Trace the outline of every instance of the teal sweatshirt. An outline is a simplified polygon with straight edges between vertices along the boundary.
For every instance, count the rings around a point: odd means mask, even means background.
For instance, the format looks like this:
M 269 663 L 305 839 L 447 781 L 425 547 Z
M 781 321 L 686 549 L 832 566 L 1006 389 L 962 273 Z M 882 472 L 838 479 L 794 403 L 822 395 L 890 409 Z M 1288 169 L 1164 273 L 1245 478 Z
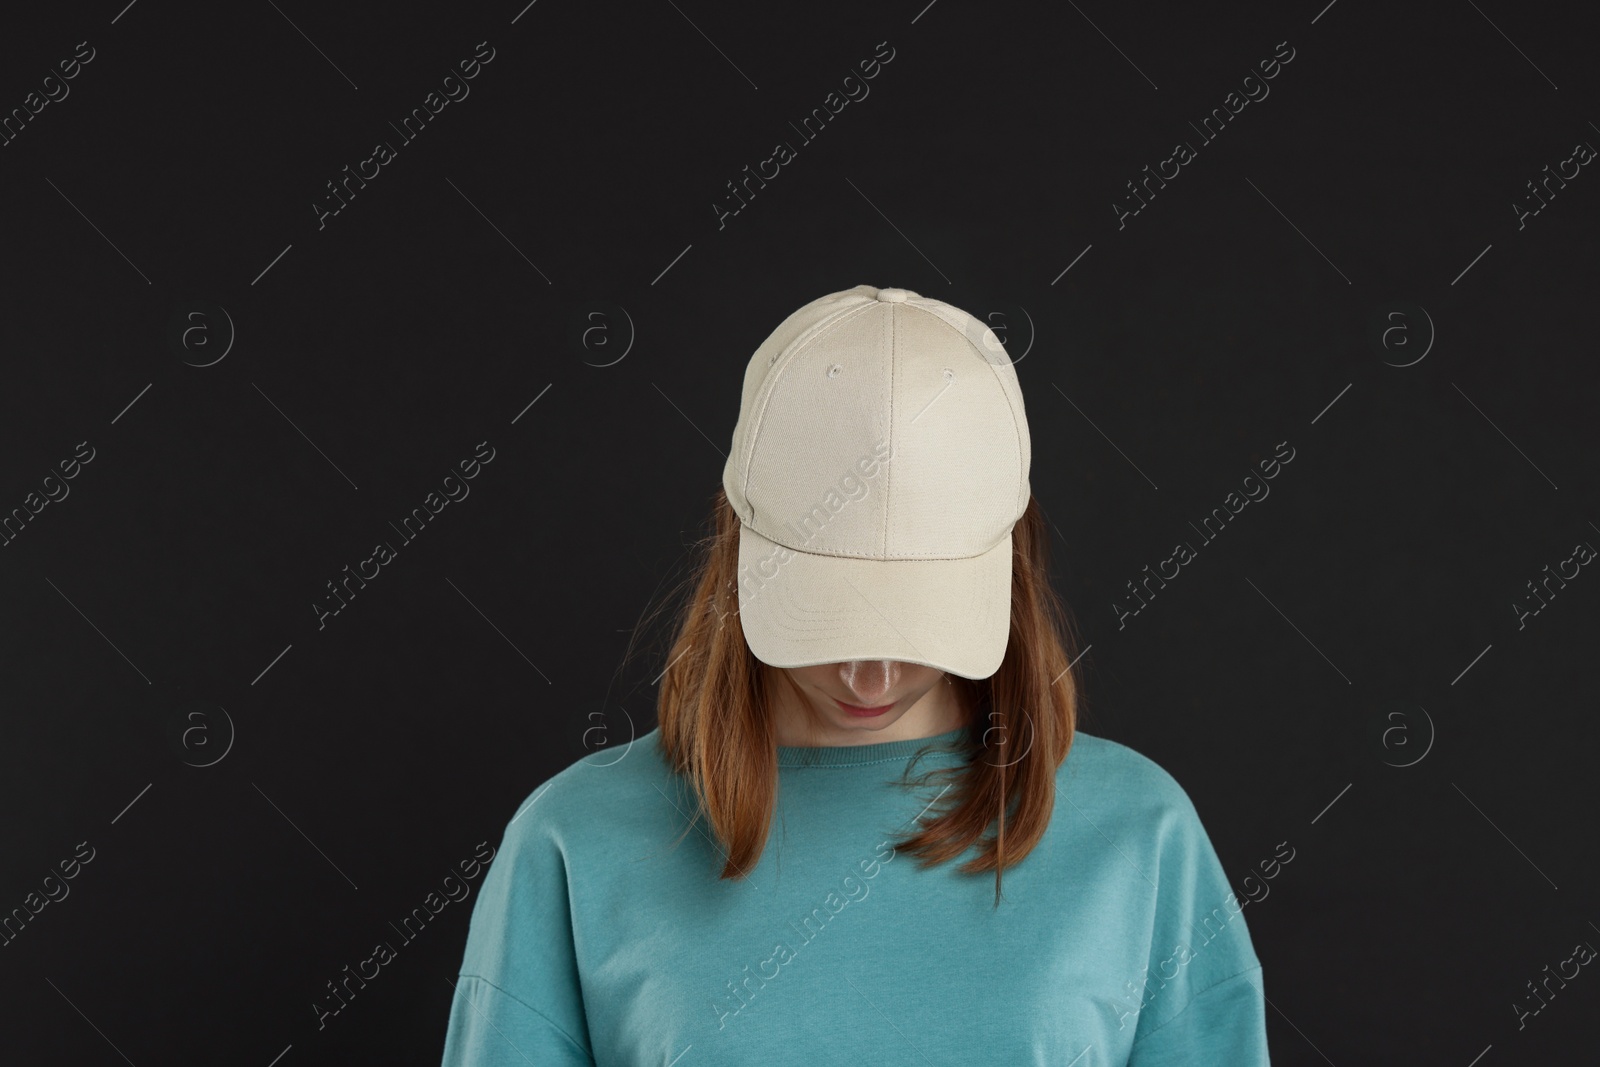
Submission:
M 719 879 L 724 854 L 703 820 L 692 825 L 690 784 L 669 770 L 654 729 L 626 747 L 580 759 L 531 792 L 512 817 L 475 902 L 445 1037 L 443 1067 L 815 1067 L 822 1064 L 1083 1067 L 1256 1067 L 1268 1064 L 1262 973 L 1237 899 L 1188 795 L 1162 767 L 1124 745 L 1079 731 L 1057 774 L 1055 805 L 1047 833 L 1023 862 L 1004 871 L 1000 906 L 994 908 L 994 874 L 961 875 L 955 861 L 921 869 L 914 855 L 894 847 L 946 786 L 907 786 L 896 781 L 921 748 L 913 773 L 963 764 L 960 729 L 934 738 L 818 748 L 780 746 L 777 808 L 767 846 L 746 879 Z

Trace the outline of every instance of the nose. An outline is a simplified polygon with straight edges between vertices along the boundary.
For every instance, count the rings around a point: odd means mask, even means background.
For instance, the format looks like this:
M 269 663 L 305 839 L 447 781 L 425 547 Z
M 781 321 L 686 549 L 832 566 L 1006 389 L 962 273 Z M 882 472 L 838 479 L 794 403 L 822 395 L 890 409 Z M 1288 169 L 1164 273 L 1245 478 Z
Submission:
M 849 702 L 862 707 L 877 707 L 885 703 L 883 698 L 896 684 L 900 676 L 900 665 L 897 661 L 885 660 L 868 661 L 850 661 L 839 664 L 841 680 L 853 697 Z

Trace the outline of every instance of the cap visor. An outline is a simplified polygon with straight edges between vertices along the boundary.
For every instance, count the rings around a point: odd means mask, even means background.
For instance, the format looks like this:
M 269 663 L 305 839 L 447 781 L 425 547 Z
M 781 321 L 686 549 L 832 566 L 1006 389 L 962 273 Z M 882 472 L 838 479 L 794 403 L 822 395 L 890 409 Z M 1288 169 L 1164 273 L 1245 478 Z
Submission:
M 741 523 L 738 576 L 739 614 L 746 641 L 757 659 L 774 667 L 787 668 L 857 660 L 887 659 L 928 665 L 970 679 L 988 678 L 1000 667 L 1009 640 L 1012 538 L 1010 533 L 988 551 L 972 558 L 890 561 L 810 554 L 785 547 Z

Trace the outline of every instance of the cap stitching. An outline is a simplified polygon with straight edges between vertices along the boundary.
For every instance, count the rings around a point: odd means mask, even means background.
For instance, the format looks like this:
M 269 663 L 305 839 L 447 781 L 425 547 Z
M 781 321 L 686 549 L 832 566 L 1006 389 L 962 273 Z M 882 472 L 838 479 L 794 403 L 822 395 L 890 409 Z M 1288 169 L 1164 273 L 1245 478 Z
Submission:
M 1013 417 L 1013 429 L 1017 447 L 1020 479 L 1019 496 L 1015 504 L 1018 510 L 1025 509 L 1027 502 L 1026 493 L 1028 486 L 1027 473 L 1023 466 L 1029 450 L 1024 449 L 1019 427 L 1025 423 L 1025 412 L 1019 412 L 1012 400 L 1011 391 L 1005 387 L 1005 379 L 999 374 L 1000 366 L 979 355 L 979 359 L 989 368 L 1001 388 L 1001 392 Z M 925 307 L 918 307 L 918 309 L 953 331 L 958 333 L 975 348 L 975 344 L 963 333 L 942 317 Z M 1014 379 L 1015 369 L 1007 354 L 1007 366 L 1011 367 Z M 955 308 L 976 322 L 976 318 L 962 309 Z M 1020 396 L 1020 383 L 1017 383 L 1017 391 Z
M 895 391 L 899 364 L 895 358 L 896 326 L 895 307 L 899 305 L 916 306 L 909 300 L 900 302 L 871 302 L 861 307 L 886 306 L 888 310 L 880 332 L 887 335 L 886 342 L 889 383 L 889 431 L 891 439 L 891 456 L 899 454 L 899 446 L 894 442 L 897 423 L 894 417 L 895 405 Z M 884 479 L 883 497 L 884 501 L 883 519 L 880 536 L 880 546 L 876 550 L 877 556 L 886 556 L 888 551 L 888 519 L 891 508 L 893 464 L 891 460 L 883 465 Z M 884 562 L 912 562 L 958 560 L 969 560 L 993 550 L 994 544 L 972 555 L 956 556 L 940 554 L 904 554 L 880 560 Z M 821 552 L 795 547 L 762 533 L 763 537 L 782 545 L 793 552 L 808 556 L 855 559 L 873 559 L 877 557 L 835 552 Z M 1016 431 L 1017 415 L 1015 407 L 1011 403 L 1009 393 L 998 378 L 998 366 L 983 358 L 984 364 L 990 368 L 1006 397 L 1008 408 L 1013 413 L 1014 431 Z M 924 307 L 917 309 L 932 318 L 945 327 L 959 334 L 971 344 L 971 340 L 940 316 Z M 780 355 L 780 359 L 800 344 L 798 340 Z M 1016 443 L 1019 451 L 1019 464 L 1022 451 L 1019 431 Z M 761 409 L 763 421 L 767 409 L 764 404 Z M 1018 500 L 1017 506 L 1025 505 L 1025 500 Z M 845 321 L 842 314 L 838 323 Z M 1009 531 L 996 544 L 1001 543 Z M 749 451 L 754 452 L 754 442 Z
M 784 362 L 797 351 L 821 335 L 842 325 L 851 317 L 872 306 L 877 301 L 864 301 L 861 305 L 838 312 L 832 319 L 826 319 L 809 327 L 791 342 L 771 363 L 762 381 L 760 392 L 753 400 L 757 413 L 755 425 L 750 428 L 745 450 L 742 494 L 754 517 L 754 507 L 749 497 L 752 461 L 768 409 L 768 403 L 776 384 L 779 364 Z
M 857 559 L 871 560 L 876 563 L 925 562 L 929 561 L 972 560 L 996 549 L 1012 531 L 1008 530 L 995 543 L 969 555 L 949 555 L 909 554 L 887 557 L 882 554 L 888 550 L 866 549 L 873 555 L 860 555 L 855 552 L 817 551 L 798 548 L 775 539 L 757 529 L 756 533 L 775 544 L 779 544 L 798 555 L 822 558 Z
M 887 302 L 888 308 L 884 329 L 888 334 L 887 344 L 889 379 L 888 412 L 888 430 L 890 438 L 890 458 L 899 454 L 899 443 L 896 439 L 895 396 L 896 377 L 898 373 L 895 345 L 896 344 L 894 302 Z M 888 556 L 888 522 L 892 504 L 893 472 L 892 462 L 884 465 L 882 524 L 879 553 Z

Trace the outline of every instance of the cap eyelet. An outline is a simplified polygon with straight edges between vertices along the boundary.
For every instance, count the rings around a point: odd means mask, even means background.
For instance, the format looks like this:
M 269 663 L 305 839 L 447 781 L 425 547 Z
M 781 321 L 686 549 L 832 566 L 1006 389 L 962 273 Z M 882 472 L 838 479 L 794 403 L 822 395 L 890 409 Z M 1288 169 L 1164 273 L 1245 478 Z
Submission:
M 946 381 L 952 381 L 955 375 L 953 370 L 949 368 L 943 368 L 942 374 Z
M 827 370 L 827 376 L 830 378 L 836 378 L 842 371 L 842 365 L 838 364 L 834 364 Z

